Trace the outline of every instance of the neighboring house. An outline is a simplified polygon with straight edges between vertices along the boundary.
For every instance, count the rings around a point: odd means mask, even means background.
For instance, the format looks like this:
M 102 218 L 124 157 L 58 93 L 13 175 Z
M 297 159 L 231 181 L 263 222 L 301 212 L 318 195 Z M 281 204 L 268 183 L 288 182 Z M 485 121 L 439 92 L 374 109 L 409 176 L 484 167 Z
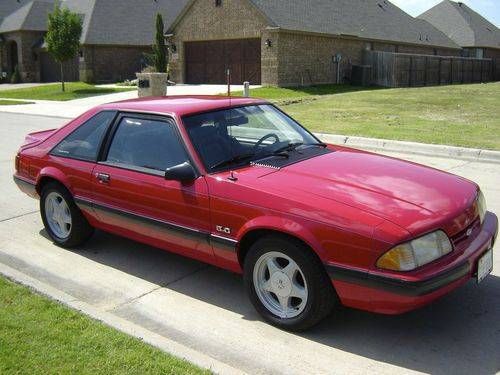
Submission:
M 180 83 L 225 83 L 227 67 L 231 70 L 232 82 L 287 86 L 342 82 L 350 80 L 352 66 L 363 64 L 364 51 L 369 50 L 431 55 L 458 56 L 464 54 L 459 45 L 425 19 L 414 18 L 386 0 L 89 0 L 62 0 L 62 5 L 81 15 L 83 20 L 82 47 L 78 57 L 64 65 L 66 78 L 91 82 L 111 82 L 132 78 L 144 65 L 144 53 L 150 52 L 155 30 L 155 14 L 159 12 L 163 14 L 174 52 L 172 56 L 172 79 Z M 0 69 L 11 73 L 18 64 L 24 81 L 55 81 L 59 79 L 59 67 L 48 54 L 43 39 L 47 26 L 47 14 L 54 8 L 54 0 L 0 0 Z M 483 48 L 485 58 L 496 48 L 476 44 L 479 39 L 476 35 L 472 46 L 461 44 L 468 48 Z M 490 24 L 491 34 L 499 30 Z
M 19 65 L 23 81 L 37 81 L 41 80 L 38 60 L 39 56 L 34 51 L 40 43 L 46 30 L 47 16 L 53 7 L 52 1 L 48 0 L 38 0 L 26 2 L 11 0 L 2 0 L 0 3 L 0 71 L 5 72 L 12 73 L 16 65 Z
M 427 21 L 443 32 L 456 43 L 464 49 L 464 56 L 480 58 L 490 58 L 495 60 L 497 79 L 500 79 L 500 29 L 463 3 L 445 0 L 421 15 L 417 18 Z
M 233 83 L 240 83 L 247 80 L 254 84 L 265 84 L 285 86 L 307 84 L 332 83 L 349 77 L 352 64 L 362 64 L 363 51 L 368 49 L 398 52 L 449 55 L 460 55 L 460 48 L 444 34 L 425 21 L 413 18 L 388 1 L 382 0 L 192 0 L 169 29 L 177 51 L 174 55 L 173 78 L 176 82 L 195 83 L 222 83 L 226 81 L 225 67 L 231 68 Z M 337 55 L 341 56 L 339 73 L 337 77 Z
M 81 40 L 82 47 L 79 56 L 65 64 L 65 76 L 71 80 L 81 80 L 91 82 L 112 82 L 134 77 L 136 72 L 144 66 L 144 53 L 150 53 L 154 38 L 156 13 L 162 13 L 167 28 L 185 7 L 189 0 L 63 0 L 60 4 L 81 15 L 83 22 L 83 30 Z M 59 67 L 48 54 L 43 39 L 47 29 L 47 15 L 54 9 L 54 0 L 0 0 L 0 70 L 12 73 L 15 65 L 19 65 L 23 81 L 58 81 L 60 76 Z

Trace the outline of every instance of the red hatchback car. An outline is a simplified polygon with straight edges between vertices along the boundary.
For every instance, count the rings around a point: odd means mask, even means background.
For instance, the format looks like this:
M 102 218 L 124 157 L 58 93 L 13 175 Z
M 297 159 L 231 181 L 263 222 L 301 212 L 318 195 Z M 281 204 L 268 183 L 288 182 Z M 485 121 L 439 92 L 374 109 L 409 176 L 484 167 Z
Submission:
M 442 171 L 371 153 L 323 143 L 275 106 L 262 100 L 218 97 L 172 97 L 135 100 L 99 106 L 59 129 L 29 134 L 16 157 L 14 179 L 23 192 L 40 199 L 41 215 L 47 232 L 56 244 L 65 247 L 80 246 L 98 228 L 243 274 L 249 297 L 260 314 L 271 323 L 290 330 L 307 329 L 328 315 L 337 304 L 387 314 L 402 313 L 430 303 L 474 278 L 480 282 L 492 271 L 493 246 L 498 230 L 497 216 L 487 211 L 482 193 L 475 183 Z

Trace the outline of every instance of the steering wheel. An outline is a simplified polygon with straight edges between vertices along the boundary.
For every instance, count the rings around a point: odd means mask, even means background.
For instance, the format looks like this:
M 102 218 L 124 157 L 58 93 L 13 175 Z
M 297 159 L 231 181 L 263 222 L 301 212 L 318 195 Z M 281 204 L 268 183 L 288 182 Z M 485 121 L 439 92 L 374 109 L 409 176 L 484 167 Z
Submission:
M 275 140 L 274 144 L 279 142 L 279 138 L 276 134 L 272 133 L 269 133 L 258 140 L 258 142 L 253 146 L 253 150 L 255 154 L 257 152 L 259 147 L 263 144 L 263 142 L 270 138 L 274 138 Z

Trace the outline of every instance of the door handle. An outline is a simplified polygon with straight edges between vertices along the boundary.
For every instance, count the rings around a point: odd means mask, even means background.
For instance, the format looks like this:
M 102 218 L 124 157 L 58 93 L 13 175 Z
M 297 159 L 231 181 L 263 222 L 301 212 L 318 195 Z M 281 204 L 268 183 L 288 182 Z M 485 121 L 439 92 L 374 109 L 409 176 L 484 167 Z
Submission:
M 110 175 L 105 173 L 96 173 L 96 177 L 99 182 L 103 184 L 108 184 L 110 180 Z

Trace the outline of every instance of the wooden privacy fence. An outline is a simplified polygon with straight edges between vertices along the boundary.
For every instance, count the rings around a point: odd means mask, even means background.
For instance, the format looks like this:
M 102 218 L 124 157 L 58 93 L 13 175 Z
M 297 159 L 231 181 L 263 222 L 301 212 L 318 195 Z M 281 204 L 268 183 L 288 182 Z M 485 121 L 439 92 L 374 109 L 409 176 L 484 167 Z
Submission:
M 447 56 L 424 55 L 373 51 L 364 51 L 363 64 L 371 66 L 371 84 L 380 86 L 391 87 L 401 87 L 424 86 L 455 84 L 488 82 L 494 80 L 495 74 L 493 61 L 490 59 L 483 59 Z

